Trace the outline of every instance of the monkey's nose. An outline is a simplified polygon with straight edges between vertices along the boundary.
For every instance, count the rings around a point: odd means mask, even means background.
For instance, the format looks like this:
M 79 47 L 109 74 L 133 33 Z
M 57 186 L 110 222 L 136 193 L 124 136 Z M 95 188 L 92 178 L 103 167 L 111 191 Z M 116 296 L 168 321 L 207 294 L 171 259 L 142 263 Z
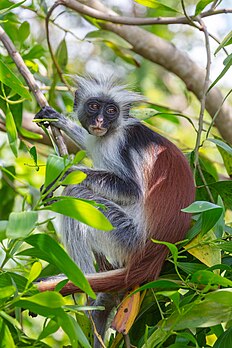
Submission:
M 104 121 L 104 118 L 102 116 L 98 116 L 96 119 L 96 125 L 97 127 L 101 127 Z

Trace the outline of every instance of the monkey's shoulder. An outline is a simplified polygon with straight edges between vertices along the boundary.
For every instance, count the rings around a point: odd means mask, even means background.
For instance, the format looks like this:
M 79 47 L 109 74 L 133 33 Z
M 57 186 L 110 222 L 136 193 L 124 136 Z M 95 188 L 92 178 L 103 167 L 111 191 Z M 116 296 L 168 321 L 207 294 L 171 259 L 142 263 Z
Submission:
M 132 123 L 127 126 L 126 137 L 125 135 L 126 141 L 126 146 L 133 147 L 136 149 L 144 150 L 150 147 L 159 146 L 166 147 L 168 147 L 166 148 L 176 146 L 167 139 L 161 135 L 155 132 L 144 124 L 138 121 Z

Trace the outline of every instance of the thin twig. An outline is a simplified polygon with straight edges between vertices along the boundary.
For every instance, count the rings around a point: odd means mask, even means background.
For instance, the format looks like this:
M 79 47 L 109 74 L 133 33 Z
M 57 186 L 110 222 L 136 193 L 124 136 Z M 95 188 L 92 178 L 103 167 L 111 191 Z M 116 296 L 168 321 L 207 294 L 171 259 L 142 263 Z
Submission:
M 203 183 L 206 190 L 212 203 L 215 203 L 213 196 L 210 190 L 210 188 L 209 188 L 204 175 L 202 171 L 201 167 L 199 163 L 197 163 L 197 168 L 198 170 Z
M 46 99 L 40 90 L 33 76 L 27 67 L 18 51 L 11 40 L 0 25 L 0 39 L 11 57 L 15 63 L 20 73 L 23 77 L 27 85 L 34 95 L 38 104 L 42 107 L 47 106 L 48 104 Z M 61 133 L 57 128 L 51 127 L 51 130 L 56 143 L 59 150 L 60 155 L 66 155 L 68 152 Z
M 225 101 L 229 96 L 232 92 L 232 88 L 226 95 L 223 99 L 217 111 L 213 117 L 208 129 L 206 134 L 206 138 L 204 139 L 207 139 L 213 126 L 216 119 Z
M 48 47 L 51 57 L 61 81 L 66 85 L 70 92 L 71 92 L 71 87 L 67 82 L 63 75 L 63 73 L 54 54 L 50 40 L 49 28 L 49 24 L 50 18 L 54 10 L 60 5 L 59 1 L 55 2 L 51 8 L 50 8 L 46 17 L 45 25 L 46 31 L 46 35 Z
M 211 56 L 210 46 L 209 39 L 209 35 L 206 27 L 204 23 L 200 18 L 199 22 L 202 28 L 205 38 L 205 43 L 207 59 L 205 80 L 203 88 L 201 100 L 201 104 L 199 118 L 198 126 L 198 130 L 195 148 L 194 150 L 195 156 L 194 163 L 194 167 L 196 168 L 199 161 L 199 150 L 201 141 L 201 137 L 203 129 L 203 122 L 205 107 L 206 97 L 210 82 L 209 75 L 210 77 Z
M 206 97 L 210 82 L 210 75 L 211 59 L 211 55 L 209 39 L 209 35 L 206 27 L 204 23 L 201 19 L 198 19 L 205 37 L 205 43 L 207 59 L 205 80 L 202 93 L 201 104 L 199 118 L 198 126 L 198 130 L 195 148 L 194 151 L 195 156 L 194 161 L 194 171 L 198 170 L 201 178 L 206 188 L 208 194 L 211 201 L 214 202 L 214 199 L 209 188 L 208 187 L 203 173 L 200 166 L 199 161 L 199 149 L 201 145 L 201 137 L 203 129 L 204 121 L 204 117 L 205 105 Z
M 140 25 L 163 24 L 165 25 L 170 24 L 189 24 L 189 20 L 185 16 L 179 17 L 173 17 L 165 18 L 161 17 L 153 18 L 143 18 L 133 17 L 121 16 L 106 14 L 89 6 L 82 4 L 75 0 L 59 0 L 55 3 L 58 5 L 62 5 L 82 14 L 85 15 L 96 18 L 96 19 L 108 21 L 116 24 L 133 25 L 135 26 Z M 212 11 L 213 10 L 209 10 L 201 13 L 200 16 L 202 18 L 218 14 L 223 14 L 232 13 L 232 9 L 220 9 Z M 198 20 L 196 16 L 190 16 L 191 20 L 197 21 Z
M 106 348 L 106 347 L 101 336 L 98 332 L 95 324 L 90 311 L 88 311 L 89 317 L 93 327 L 94 333 L 95 337 L 96 336 L 102 347 L 102 348 Z
M 220 40 L 217 39 L 213 34 L 208 32 L 210 37 L 220 45 L 221 44 Z M 225 47 L 222 47 L 223 50 L 228 57 L 229 54 Z
M 73 36 L 76 40 L 80 42 L 81 40 L 75 33 L 70 30 L 65 28 L 59 24 L 54 21 L 57 19 L 51 19 L 50 17 L 49 22 L 51 23 L 59 29 L 63 31 L 67 34 L 69 34 Z M 30 11 L 36 14 L 37 16 L 38 17 L 44 20 L 46 20 L 46 16 L 41 13 L 36 9 L 31 8 L 27 6 L 22 5 L 21 7 L 26 10 Z
M 210 9 L 211 9 L 213 12 L 216 7 L 218 3 L 218 0 L 214 0 L 212 4 Z
M 191 25 L 199 29 L 198 25 L 196 25 L 196 22 L 195 24 L 194 19 L 190 16 L 188 14 L 185 7 L 184 0 L 181 0 L 181 4 L 184 14 L 190 25 Z
M 126 335 L 123 335 L 125 346 L 127 348 L 131 348 L 130 338 L 128 334 L 124 334 Z

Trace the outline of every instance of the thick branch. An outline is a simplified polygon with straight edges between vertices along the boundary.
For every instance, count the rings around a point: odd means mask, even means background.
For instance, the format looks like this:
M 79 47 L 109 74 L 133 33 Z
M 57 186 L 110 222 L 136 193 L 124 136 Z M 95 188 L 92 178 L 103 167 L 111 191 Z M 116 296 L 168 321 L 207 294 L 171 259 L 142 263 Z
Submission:
M 150 61 L 160 65 L 176 75 L 185 83 L 188 90 L 193 92 L 199 100 L 201 100 L 205 77 L 205 71 L 194 63 L 187 54 L 179 50 L 171 43 L 155 35 L 140 28 L 127 25 L 119 25 L 111 23 L 99 23 L 102 28 L 114 32 L 127 41 L 132 45 L 132 50 Z M 230 143 L 232 143 L 232 109 L 226 101 L 221 108 L 215 121 L 215 124 L 223 138 Z M 213 119 L 223 101 L 223 97 L 219 89 L 213 87 L 207 95 L 206 100 L 206 108 Z M 106 15 L 115 15 L 115 13 L 96 0 L 79 0 L 91 8 L 97 9 Z M 62 0 L 62 4 L 65 5 L 67 1 L 69 4 L 71 0 L 66 0 Z
M 13 43 L 0 25 L 0 39 L 11 57 L 15 63 L 20 73 L 23 77 L 25 81 L 34 95 L 40 107 L 44 107 L 44 106 L 48 105 L 46 98 L 44 96 L 40 90 L 33 76 L 27 67 L 23 60 L 21 56 L 17 51 Z M 52 133 L 59 150 L 60 154 L 63 155 L 67 154 L 68 152 L 61 133 L 57 128 L 51 127 Z

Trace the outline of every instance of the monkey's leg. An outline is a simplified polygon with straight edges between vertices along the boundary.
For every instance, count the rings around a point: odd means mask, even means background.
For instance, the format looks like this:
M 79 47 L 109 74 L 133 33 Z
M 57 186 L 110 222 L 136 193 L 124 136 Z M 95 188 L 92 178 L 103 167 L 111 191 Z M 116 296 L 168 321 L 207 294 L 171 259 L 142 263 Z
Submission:
M 107 257 L 114 268 L 124 267 L 130 255 L 143 242 L 136 225 L 131 217 L 118 205 L 94 193 L 89 189 L 80 185 L 68 185 L 64 191 L 64 195 L 82 199 L 88 199 L 104 205 L 106 209 L 100 209 L 102 212 L 109 220 L 114 227 L 114 230 L 107 232 L 95 229 L 71 218 L 63 216 L 62 227 L 62 235 L 64 243 L 71 256 L 85 273 L 93 273 L 94 269 L 93 266 L 88 265 L 93 263 L 93 252 Z
M 90 190 L 80 185 L 72 185 L 65 188 L 64 195 L 86 199 L 91 199 L 106 206 L 106 210 L 101 210 L 110 221 L 115 228 L 114 230 L 107 232 L 96 230 L 82 223 L 67 217 L 63 217 L 63 229 L 62 233 L 64 242 L 71 256 L 74 260 L 85 273 L 91 273 L 95 272 L 93 264 L 93 252 L 108 257 L 110 262 L 114 268 L 123 267 L 131 253 L 140 243 L 136 227 L 132 220 L 120 206 L 95 194 Z M 112 309 L 115 305 L 114 295 L 100 293 L 97 298 L 94 305 L 101 305 L 105 307 L 105 311 L 94 311 L 92 315 L 98 333 L 103 337 L 104 335 L 107 319 Z M 102 347 L 96 335 L 95 340 L 94 348 Z

